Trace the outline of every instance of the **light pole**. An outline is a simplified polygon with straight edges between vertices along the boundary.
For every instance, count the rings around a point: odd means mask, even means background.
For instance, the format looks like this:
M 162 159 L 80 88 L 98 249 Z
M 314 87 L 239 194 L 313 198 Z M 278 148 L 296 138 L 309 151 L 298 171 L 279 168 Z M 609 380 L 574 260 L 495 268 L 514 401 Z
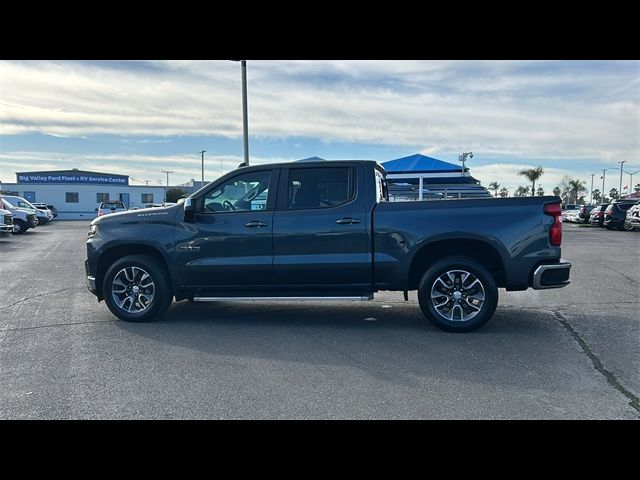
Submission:
M 247 92 L 246 60 L 240 60 L 242 73 L 242 94 L 243 116 L 243 139 L 244 161 L 244 166 L 249 166 L 248 139 L 248 116 L 247 111 L 248 109 Z M 232 60 L 238 62 L 239 60 Z
M 204 185 L 204 153 L 207 153 L 204 150 L 199 152 L 201 154 L 202 158 L 202 168 L 201 187 L 205 186 Z
M 593 203 L 593 179 L 595 175 L 596 174 L 591 174 L 591 192 L 590 205 L 594 204 Z
M 622 195 L 622 180 L 623 168 L 623 164 L 627 162 L 624 160 L 616 163 L 618 163 L 621 165 L 620 168 L 620 174 L 619 193 L 620 198 Z
M 169 183 L 169 173 L 175 173 L 172 171 L 163 171 L 161 172 L 166 173 L 167 181 L 165 191 L 165 197 L 164 201 L 166 204 L 167 200 L 167 194 Z
M 631 194 L 631 190 L 633 189 L 633 180 L 632 182 L 633 175 L 634 175 L 640 172 L 640 170 L 638 170 L 632 173 L 632 172 L 625 171 L 626 174 L 627 172 L 630 176 L 629 189 L 629 194 Z
M 469 158 L 473 158 L 473 153 L 471 152 L 464 152 L 463 154 L 459 156 L 459 160 L 457 160 L 462 162 L 462 173 L 464 177 L 465 167 L 465 161 L 468 155 Z

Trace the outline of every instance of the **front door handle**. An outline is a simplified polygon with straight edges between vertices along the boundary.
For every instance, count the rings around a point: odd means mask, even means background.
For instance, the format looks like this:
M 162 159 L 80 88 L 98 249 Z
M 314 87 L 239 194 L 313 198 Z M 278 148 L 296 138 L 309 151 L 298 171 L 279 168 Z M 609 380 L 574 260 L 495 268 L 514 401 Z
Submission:
M 360 223 L 360 220 L 349 217 L 346 217 L 336 220 L 337 225 L 338 224 L 355 224 Z
M 264 227 L 268 226 L 268 223 L 260 221 L 254 221 L 256 220 L 245 223 L 247 224 L 244 225 L 249 228 L 257 228 Z

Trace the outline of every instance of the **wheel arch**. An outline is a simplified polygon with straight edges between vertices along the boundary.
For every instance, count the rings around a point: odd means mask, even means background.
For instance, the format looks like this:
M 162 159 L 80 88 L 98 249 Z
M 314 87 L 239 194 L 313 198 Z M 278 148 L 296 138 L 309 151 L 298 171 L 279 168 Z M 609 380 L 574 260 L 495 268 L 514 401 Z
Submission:
M 477 261 L 488 269 L 499 288 L 506 286 L 505 254 L 501 252 L 500 247 L 493 241 L 486 238 L 464 234 L 443 238 L 434 238 L 416 247 L 410 263 L 408 275 L 408 290 L 417 290 L 422 275 L 428 267 L 438 260 L 449 256 L 468 257 Z

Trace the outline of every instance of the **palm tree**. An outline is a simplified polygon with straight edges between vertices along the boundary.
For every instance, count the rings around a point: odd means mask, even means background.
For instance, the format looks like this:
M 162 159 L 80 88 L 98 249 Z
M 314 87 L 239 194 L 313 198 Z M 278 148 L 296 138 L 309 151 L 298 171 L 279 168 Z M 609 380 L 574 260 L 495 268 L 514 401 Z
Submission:
M 599 189 L 595 189 L 592 193 L 593 199 L 596 203 L 599 203 L 601 199 L 601 195 Z
M 561 196 L 562 191 L 560 187 L 558 186 L 556 186 L 553 190 L 553 194 L 556 196 Z
M 502 189 L 500 191 L 500 195 L 503 199 L 504 198 L 508 197 L 509 193 L 507 188 L 506 187 L 502 187 Z
M 532 188 L 531 192 L 533 197 L 535 194 L 535 182 L 543 175 L 544 171 L 542 167 L 537 167 L 530 169 L 525 169 L 519 172 L 518 175 L 525 176 L 528 180 L 532 182 Z
M 619 194 L 618 190 L 616 188 L 612 188 L 609 193 L 609 194 L 612 199 L 618 199 L 620 195 Z
M 498 191 L 500 187 L 500 184 L 495 181 L 489 184 L 489 189 L 494 191 L 494 196 L 497 197 Z
M 572 179 L 569 183 L 571 190 L 575 203 L 578 203 L 578 198 L 580 194 L 587 191 L 586 182 L 582 181 L 578 179 Z
M 527 195 L 528 193 L 528 187 L 524 186 L 518 186 L 515 192 L 514 191 L 514 196 L 518 197 L 522 197 Z
M 542 186 L 539 186 L 536 192 L 536 195 L 539 196 L 544 196 L 545 192 Z

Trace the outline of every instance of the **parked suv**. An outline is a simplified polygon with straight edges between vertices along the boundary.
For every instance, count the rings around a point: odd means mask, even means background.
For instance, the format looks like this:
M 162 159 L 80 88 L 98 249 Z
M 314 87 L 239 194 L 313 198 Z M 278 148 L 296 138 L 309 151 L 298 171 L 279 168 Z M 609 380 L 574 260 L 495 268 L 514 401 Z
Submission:
M 608 207 L 609 203 L 604 203 L 596 206 L 592 209 L 590 216 L 589 223 L 592 225 L 596 225 L 603 228 L 604 214 L 604 210 Z
M 32 205 L 36 207 L 36 208 L 45 212 L 46 213 L 51 215 L 51 220 L 55 218 L 57 215 L 57 211 L 54 212 L 55 208 L 53 205 L 48 205 L 45 203 L 32 203 Z
M 576 222 L 581 223 L 589 223 L 591 211 L 593 210 L 595 206 L 593 205 L 582 205 L 578 213 L 576 218 Z
M 95 209 L 99 216 L 108 215 L 106 214 L 128 211 L 123 202 L 117 201 L 110 201 L 108 202 L 101 202 L 98 208 Z
M 615 200 L 607 207 L 604 213 L 604 219 L 603 224 L 605 228 L 610 229 L 616 228 L 620 230 L 632 230 L 633 228 L 625 225 L 626 215 L 627 211 L 633 206 L 638 204 L 638 200 Z
M 640 230 L 640 204 L 636 204 L 627 210 L 625 221 L 625 230 L 630 230 L 634 229 L 636 230 Z

